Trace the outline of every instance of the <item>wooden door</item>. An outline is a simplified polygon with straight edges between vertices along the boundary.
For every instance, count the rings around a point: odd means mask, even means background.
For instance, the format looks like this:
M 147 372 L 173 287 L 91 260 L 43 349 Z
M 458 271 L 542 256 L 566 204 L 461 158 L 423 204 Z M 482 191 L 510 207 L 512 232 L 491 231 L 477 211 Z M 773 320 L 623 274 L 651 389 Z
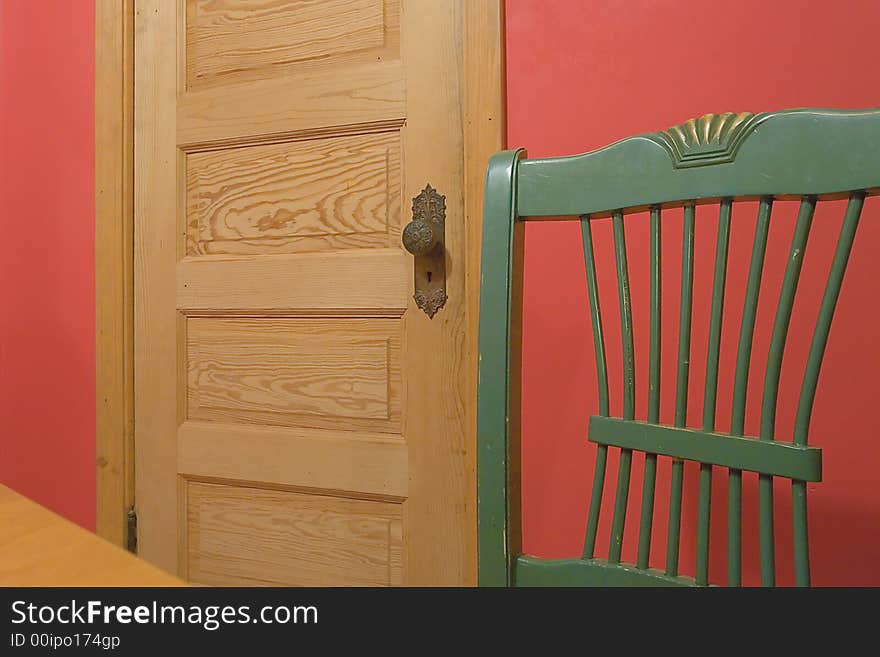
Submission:
M 473 355 L 467 337 L 462 101 L 462 11 L 461 0 L 142 0 L 135 5 L 135 438 L 139 554 L 195 582 L 216 585 L 348 585 L 461 584 L 474 581 L 475 513 L 470 376 Z M 401 248 L 400 234 L 411 213 L 411 200 L 428 182 L 446 196 L 447 304 L 432 320 L 413 302 L 413 258 Z

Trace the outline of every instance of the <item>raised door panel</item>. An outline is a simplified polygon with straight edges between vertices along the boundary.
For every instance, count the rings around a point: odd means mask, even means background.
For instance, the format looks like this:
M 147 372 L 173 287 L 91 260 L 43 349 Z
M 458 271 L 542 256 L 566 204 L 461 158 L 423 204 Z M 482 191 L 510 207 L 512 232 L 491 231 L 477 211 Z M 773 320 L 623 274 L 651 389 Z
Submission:
M 402 517 L 400 504 L 267 489 L 189 481 L 186 488 L 186 568 L 188 577 L 194 582 L 222 586 L 343 586 L 387 586 L 400 583 L 402 571 Z
M 186 87 L 190 89 L 211 85 L 226 84 L 263 77 L 276 77 L 307 66 L 339 66 L 356 62 L 399 58 L 400 37 L 400 0 L 198 0 L 187 3 L 186 28 Z
M 334 429 L 347 431 L 360 430 L 400 433 L 401 402 L 400 321 L 396 319 L 323 318 L 240 318 L 194 317 L 187 320 L 188 419 Z
M 401 211 L 400 131 L 389 132 L 325 138 L 189 154 L 186 159 L 186 189 L 187 255 L 296 253 L 398 245 Z

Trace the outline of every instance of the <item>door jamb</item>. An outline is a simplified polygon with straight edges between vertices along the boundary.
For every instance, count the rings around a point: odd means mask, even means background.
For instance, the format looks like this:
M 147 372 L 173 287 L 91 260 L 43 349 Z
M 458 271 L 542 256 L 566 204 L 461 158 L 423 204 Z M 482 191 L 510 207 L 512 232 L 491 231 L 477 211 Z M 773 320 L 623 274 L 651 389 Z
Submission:
M 133 50 L 134 0 L 95 0 L 95 200 L 96 348 L 96 528 L 99 535 L 120 546 L 126 545 L 127 512 L 134 502 L 133 423 L 133 216 Z
M 126 542 L 127 511 L 134 505 L 133 271 L 134 73 L 133 31 L 134 25 L 134 0 L 95 0 L 95 153 L 96 361 L 96 440 L 97 534 L 123 547 Z M 476 369 L 482 201 L 485 168 L 490 155 L 504 147 L 505 132 L 504 0 L 483 0 L 479 2 L 463 1 L 464 129 L 465 206 L 467 227 L 467 321 L 470 403 L 468 470 L 473 473 L 469 497 L 476 504 Z M 476 525 L 472 532 L 473 567 L 468 579 L 476 583 Z

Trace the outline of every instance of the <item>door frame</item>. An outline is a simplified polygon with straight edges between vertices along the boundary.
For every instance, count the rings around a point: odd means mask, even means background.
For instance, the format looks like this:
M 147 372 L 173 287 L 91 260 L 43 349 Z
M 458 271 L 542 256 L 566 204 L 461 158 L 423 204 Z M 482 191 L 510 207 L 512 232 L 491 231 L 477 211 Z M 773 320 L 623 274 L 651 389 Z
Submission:
M 127 537 L 127 513 L 134 501 L 133 431 L 134 427 L 133 346 L 133 318 L 134 300 L 133 277 L 133 169 L 134 59 L 133 54 L 134 0 L 95 0 L 95 295 L 96 317 L 96 529 L 99 536 L 124 547 Z
M 133 231 L 134 157 L 134 0 L 95 0 L 95 149 L 96 385 L 96 474 L 97 534 L 123 547 L 127 539 L 127 513 L 134 503 L 134 452 L 133 319 L 134 301 Z M 463 26 L 465 201 L 466 223 L 468 388 L 472 401 L 468 409 L 468 471 L 472 473 L 469 497 L 476 504 L 476 371 L 482 202 L 485 167 L 491 154 L 505 147 L 505 115 L 504 0 L 461 1 Z M 476 545 L 476 523 L 471 544 Z M 474 549 L 474 582 L 476 558 Z

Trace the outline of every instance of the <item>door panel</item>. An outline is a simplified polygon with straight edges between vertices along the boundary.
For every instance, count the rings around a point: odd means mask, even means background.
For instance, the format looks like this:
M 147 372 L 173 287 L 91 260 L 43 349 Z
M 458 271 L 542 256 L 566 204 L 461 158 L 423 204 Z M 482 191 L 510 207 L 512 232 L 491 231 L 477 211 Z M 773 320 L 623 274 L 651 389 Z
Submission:
M 286 585 L 292 582 L 307 586 L 386 586 L 400 583 L 402 560 L 401 504 L 350 499 L 329 496 L 188 481 L 186 491 L 187 521 L 186 525 L 187 567 L 190 578 L 201 583 L 224 586 Z
M 187 155 L 187 255 L 300 253 L 398 245 L 401 211 L 401 154 L 400 131 L 341 137 L 332 137 Z
M 334 429 L 378 431 L 401 434 L 401 324 L 399 319 L 317 318 L 239 318 L 191 317 L 187 321 L 188 419 Z
M 461 584 L 474 580 L 472 467 L 467 419 L 471 409 L 465 299 L 466 264 L 463 201 L 462 2 L 422 0 L 189 0 L 141 0 L 136 15 L 135 370 L 136 472 L 140 554 L 161 566 L 204 584 L 358 585 Z M 428 182 L 446 196 L 447 305 L 431 320 L 413 302 L 413 261 L 399 243 L 412 199 Z
M 308 66 L 327 66 L 400 58 L 400 0 L 264 0 L 253 2 L 200 0 L 187 3 L 186 36 L 187 88 L 279 76 Z

